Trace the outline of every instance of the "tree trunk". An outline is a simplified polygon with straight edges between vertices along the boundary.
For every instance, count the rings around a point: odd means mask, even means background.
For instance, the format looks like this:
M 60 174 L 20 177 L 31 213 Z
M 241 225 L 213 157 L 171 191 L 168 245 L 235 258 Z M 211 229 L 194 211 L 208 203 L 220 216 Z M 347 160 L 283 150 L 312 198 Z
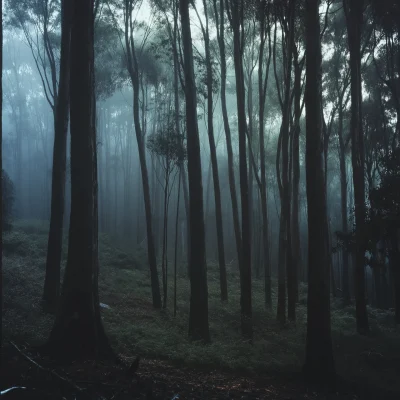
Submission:
M 60 77 L 59 82 L 58 95 L 55 99 L 54 126 L 54 138 L 52 180 L 51 205 L 50 226 L 48 240 L 45 278 L 43 296 L 43 303 L 45 309 L 52 312 L 56 310 L 60 287 L 60 268 L 62 253 L 63 225 L 65 202 L 66 159 L 69 104 L 70 62 L 71 20 L 71 8 L 69 2 L 63 0 L 61 4 L 62 24 L 62 30 L 60 64 Z
M 332 383 L 335 377 L 335 373 L 331 337 L 329 276 L 327 248 L 326 243 L 326 200 L 324 187 L 323 142 L 321 91 L 321 51 L 319 13 L 319 0 L 306 0 L 306 89 L 305 93 L 306 113 L 306 180 L 308 215 L 308 283 L 306 357 L 304 371 L 309 380 L 319 383 Z
M 190 237 L 190 282 L 191 290 L 189 324 L 189 338 L 206 342 L 210 341 L 208 314 L 208 298 L 207 275 L 205 248 L 205 235 L 203 199 L 202 174 L 200 152 L 199 129 L 198 131 L 196 89 L 194 75 L 193 54 L 189 12 L 189 0 L 180 0 L 180 7 L 184 61 L 186 110 L 187 144 L 189 189 Z
M 69 236 L 68 258 L 65 272 L 59 309 L 47 346 L 53 356 L 71 359 L 86 357 L 108 356 L 112 354 L 101 320 L 98 293 L 98 220 L 97 197 L 97 168 L 94 89 L 93 0 L 81 0 L 72 3 L 73 11 L 73 20 L 71 32 L 71 67 L 70 94 L 71 104 L 70 108 L 71 128 L 71 214 Z
M 265 304 L 268 308 L 272 307 L 271 273 L 270 248 L 268 233 L 269 222 L 268 219 L 267 196 L 265 148 L 265 120 L 264 116 L 265 112 L 265 104 L 268 79 L 271 56 L 270 40 L 269 41 L 269 48 L 267 66 L 264 80 L 263 72 L 265 36 L 265 18 L 260 18 L 260 46 L 258 72 L 259 96 L 259 134 L 261 185 L 261 190 L 260 194 L 261 200 L 262 222 L 262 243 L 263 253 L 264 275 Z M 266 7 L 266 3 L 262 1 L 260 10 L 263 16 L 267 12 Z M 268 38 L 270 39 L 270 26 L 268 26 Z
M 338 122 L 339 156 L 340 176 L 341 198 L 341 209 L 342 231 L 346 235 L 348 230 L 347 209 L 347 171 L 346 167 L 345 144 L 343 137 L 343 108 L 341 104 L 339 104 L 338 116 L 339 118 Z M 350 304 L 349 266 L 349 261 L 348 252 L 344 249 L 342 252 L 342 282 L 343 300 L 345 305 Z
M 221 99 L 221 105 L 226 141 L 228 164 L 228 175 L 232 208 L 232 213 L 237 253 L 239 266 L 239 270 L 241 267 L 241 249 L 242 245 L 241 240 L 241 233 L 239 220 L 238 203 L 236 191 L 236 187 L 234 169 L 234 164 L 231 134 L 226 99 L 226 86 L 227 72 L 224 35 L 225 27 L 225 2 L 220 0 L 219 21 L 218 25 L 218 12 L 216 0 L 214 0 L 214 13 L 216 18 L 217 30 L 217 35 L 220 53 L 221 63 L 221 85 L 220 89 Z
M 365 241 L 364 237 L 365 215 L 365 192 L 364 169 L 364 144 L 362 126 L 362 92 L 361 69 L 361 28 L 363 16 L 363 0 L 343 0 L 347 22 L 348 40 L 350 52 L 351 96 L 351 136 L 353 176 L 356 230 L 355 279 L 356 319 L 358 333 L 365 334 L 369 331 L 369 327 L 365 295 Z
M 141 168 L 144 201 L 146 220 L 147 236 L 148 258 L 150 270 L 152 291 L 153 305 L 156 308 L 161 308 L 162 305 L 157 268 L 156 255 L 156 251 L 154 241 L 152 221 L 151 200 L 144 142 L 139 112 L 139 91 L 140 93 L 138 64 L 134 42 L 130 28 L 132 22 L 133 0 L 126 1 L 125 20 L 125 40 L 128 68 L 133 88 L 133 116 L 137 141 L 139 157 Z
M 252 298 L 251 275 L 251 251 L 250 228 L 249 201 L 248 173 L 247 168 L 246 133 L 246 124 L 245 93 L 243 63 L 243 32 L 242 30 L 244 22 L 244 5 L 235 1 L 231 1 L 231 26 L 233 30 L 233 50 L 236 85 L 236 92 L 238 119 L 239 149 L 240 192 L 241 196 L 241 214 L 242 232 L 241 251 L 240 274 L 241 296 L 241 325 L 242 335 L 251 342 L 253 337 L 252 314 Z
M 218 255 L 220 278 L 220 291 L 222 301 L 227 301 L 228 299 L 226 269 L 224 245 L 223 225 L 222 216 L 221 196 L 219 178 L 217 155 L 214 135 L 213 116 L 213 82 L 209 33 L 208 28 L 208 16 L 207 7 L 204 0 L 203 1 L 206 22 L 206 26 L 203 30 L 203 35 L 205 47 L 205 58 L 207 74 L 207 99 L 208 135 L 209 141 L 212 172 L 214 188 L 216 223 Z

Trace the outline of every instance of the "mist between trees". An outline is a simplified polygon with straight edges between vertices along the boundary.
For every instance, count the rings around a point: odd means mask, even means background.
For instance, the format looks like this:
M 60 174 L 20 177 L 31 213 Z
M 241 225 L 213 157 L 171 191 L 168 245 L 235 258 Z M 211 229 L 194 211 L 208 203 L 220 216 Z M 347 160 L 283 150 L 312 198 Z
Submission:
M 7 0 L 4 7 L 3 48 L 2 166 L 12 180 L 14 197 L 13 220 L 50 220 L 43 302 L 46 312 L 59 311 L 48 344 L 53 350 L 66 343 L 64 351 L 111 352 L 100 318 L 97 281 L 98 277 L 97 234 L 105 234 L 121 246 L 146 255 L 143 261 L 150 273 L 152 306 L 174 310 L 177 317 L 177 283 L 181 275 L 190 280 L 189 338 L 210 342 L 207 270 L 217 274 L 221 302 L 231 302 L 228 280 L 238 273 L 240 289 L 240 328 L 244 340 L 253 343 L 253 284 L 262 282 L 264 307 L 282 326 L 296 324 L 300 286 L 308 283 L 307 324 L 305 371 L 313 379 L 331 381 L 335 373 L 331 334 L 331 307 L 355 305 L 355 331 L 364 336 L 370 333 L 367 307 L 393 311 L 395 324 L 400 324 L 399 172 L 400 98 L 400 10 L 396 0 L 306 0 L 268 1 L 201 0 L 93 1 Z M 69 233 L 66 273 L 61 275 L 62 244 Z M 80 325 L 70 322 L 76 312 Z

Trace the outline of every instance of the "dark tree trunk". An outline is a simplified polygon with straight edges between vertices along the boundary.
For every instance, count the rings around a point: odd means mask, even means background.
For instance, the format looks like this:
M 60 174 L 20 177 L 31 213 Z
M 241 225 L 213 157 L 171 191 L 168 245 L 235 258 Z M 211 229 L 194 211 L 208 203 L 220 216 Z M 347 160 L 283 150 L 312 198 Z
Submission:
M 60 74 L 58 94 L 55 98 L 53 163 L 52 176 L 51 208 L 50 225 L 48 240 L 45 278 L 43 296 L 44 308 L 49 311 L 55 312 L 59 295 L 60 285 L 60 266 L 62 254 L 63 224 L 65 205 L 66 160 L 67 140 L 69 114 L 70 55 L 71 29 L 71 9 L 70 2 L 64 0 L 61 4 L 62 22 L 62 30 L 60 64 Z
M 339 154 L 340 177 L 341 197 L 341 209 L 342 231 L 346 235 L 348 230 L 347 209 L 347 178 L 345 149 L 345 144 L 343 136 L 343 109 L 342 104 L 339 104 L 338 116 L 339 118 L 338 124 Z M 342 250 L 342 282 L 343 300 L 345 305 L 350 304 L 349 266 L 349 259 L 347 250 Z
M 260 195 L 261 199 L 262 221 L 262 242 L 263 254 L 264 276 L 265 303 L 268 308 L 272 307 L 271 273 L 270 254 L 268 231 L 269 223 L 268 219 L 267 196 L 267 191 L 265 159 L 265 131 L 264 120 L 266 94 L 268 79 L 271 56 L 270 25 L 268 20 L 268 34 L 269 42 L 267 66 L 264 79 L 263 72 L 265 37 L 265 15 L 267 12 L 266 5 L 266 1 L 262 1 L 260 5 L 260 13 L 264 16 L 260 18 L 260 45 L 258 73 L 259 95 L 259 142 L 260 150 L 261 182 L 261 188 Z
M 365 295 L 365 241 L 364 237 L 365 215 L 365 191 L 364 168 L 364 145 L 362 125 L 362 92 L 361 69 L 361 30 L 363 15 L 363 0 L 343 0 L 347 23 L 348 39 L 350 54 L 351 94 L 351 136 L 353 176 L 356 230 L 355 234 L 356 238 L 355 261 L 355 290 L 357 331 L 361 334 L 365 334 L 369 331 L 369 327 Z
M 220 278 L 221 301 L 227 301 L 228 299 L 226 269 L 224 245 L 223 225 L 222 216 L 221 196 L 216 148 L 214 135 L 213 116 L 213 81 L 210 44 L 208 22 L 208 17 L 207 6 L 204 0 L 203 1 L 206 23 L 205 29 L 203 27 L 203 35 L 205 47 L 205 56 L 207 76 L 207 106 L 208 128 L 208 134 L 210 150 L 210 154 L 212 171 L 214 191 L 216 223 L 218 254 Z
M 112 352 L 107 340 L 101 320 L 98 293 L 98 219 L 97 196 L 97 170 L 94 83 L 94 66 L 93 27 L 94 23 L 93 0 L 81 0 L 72 3 L 73 13 L 71 36 L 70 90 L 71 150 L 71 215 L 70 222 L 68 256 L 58 313 L 47 344 L 52 355 L 70 359 L 89 357 L 110 356 Z
M 148 257 L 151 279 L 153 306 L 160 309 L 162 305 L 158 275 L 157 269 L 156 254 L 153 231 L 152 221 L 151 200 L 148 173 L 146 161 L 145 146 L 139 112 L 139 91 L 140 93 L 138 64 L 135 46 L 130 27 L 133 22 L 132 17 L 134 2 L 133 0 L 125 0 L 125 40 L 128 70 L 133 88 L 133 116 L 137 141 L 139 157 L 141 168 L 144 202 L 146 219 L 147 237 Z
M 301 263 L 300 231 L 299 216 L 299 195 L 300 173 L 300 160 L 299 147 L 300 137 L 301 99 L 301 75 L 303 62 L 299 62 L 297 49 L 295 46 L 294 77 L 294 126 L 292 150 L 293 164 L 293 174 L 292 209 L 292 250 L 293 272 L 295 296 L 297 302 L 298 300 L 298 280 L 299 273 L 302 268 Z
M 231 1 L 230 13 L 231 15 L 231 26 L 233 30 L 233 51 L 236 85 L 236 92 L 238 119 L 239 149 L 240 192 L 241 196 L 241 214 L 242 230 L 241 253 L 240 272 L 241 297 L 240 301 L 241 305 L 241 325 L 242 335 L 251 342 L 253 337 L 252 314 L 252 298 L 251 275 L 251 253 L 249 199 L 248 174 L 247 165 L 246 136 L 246 129 L 245 90 L 243 64 L 243 42 L 244 8 L 244 4 L 236 1 Z
M 216 0 L 214 0 L 214 13 L 216 18 L 217 32 L 221 63 L 221 85 L 220 89 L 221 99 L 221 105 L 226 141 L 228 164 L 228 175 L 231 199 L 233 221 L 236 245 L 237 257 L 238 255 L 239 270 L 241 267 L 241 233 L 239 219 L 238 205 L 234 169 L 234 164 L 231 134 L 226 99 L 226 87 L 227 71 L 224 34 L 225 28 L 225 2 L 220 0 L 220 5 L 219 14 L 218 12 Z M 218 22 L 218 16 L 219 18 L 219 25 Z
M 187 138 L 188 171 L 189 185 L 190 239 L 190 280 L 191 290 L 189 324 L 189 338 L 196 340 L 210 341 L 208 314 L 208 298 L 207 275 L 205 248 L 205 234 L 203 200 L 202 173 L 201 166 L 199 134 L 197 116 L 197 106 L 196 89 L 194 75 L 193 53 L 189 13 L 189 0 L 180 0 L 180 7 L 184 61 L 186 112 Z
M 335 375 L 331 336 L 330 305 L 329 274 L 327 249 L 325 237 L 327 233 L 326 222 L 326 200 L 324 187 L 323 138 L 321 92 L 321 63 L 322 59 L 320 37 L 319 0 L 306 0 L 306 89 L 305 93 L 306 115 L 306 180 L 308 215 L 308 283 L 306 357 L 304 371 L 309 380 L 319 383 L 332 383 Z

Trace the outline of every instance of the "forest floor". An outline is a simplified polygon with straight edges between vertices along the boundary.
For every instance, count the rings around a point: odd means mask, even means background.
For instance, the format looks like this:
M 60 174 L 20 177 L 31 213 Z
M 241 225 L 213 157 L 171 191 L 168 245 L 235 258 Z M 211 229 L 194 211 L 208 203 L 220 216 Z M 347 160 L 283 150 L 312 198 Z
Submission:
M 263 281 L 253 279 L 253 303 L 254 345 L 249 345 L 241 340 L 239 303 L 240 293 L 238 271 L 231 266 L 229 272 L 229 301 L 225 305 L 220 302 L 218 272 L 213 262 L 208 264 L 210 330 L 213 342 L 206 346 L 189 342 L 187 335 L 189 304 L 189 282 L 183 270 L 177 277 L 177 317 L 173 313 L 173 278 L 171 264 L 168 288 L 169 303 L 166 310 L 156 311 L 152 308 L 150 281 L 143 250 L 133 253 L 116 245 L 116 241 L 104 234 L 99 237 L 100 277 L 99 286 L 101 303 L 108 306 L 102 308 L 104 326 L 115 350 L 128 365 L 140 354 L 141 360 L 136 376 L 128 378 L 123 367 L 99 363 L 77 363 L 68 366 L 56 365 L 37 354 L 31 347 L 45 343 L 54 318 L 41 310 L 41 298 L 44 275 L 47 241 L 47 225 L 38 221 L 16 221 L 14 230 L 4 235 L 4 306 L 3 325 L 5 337 L 0 389 L 23 385 L 33 390 L 11 392 L 5 399 L 41 398 L 62 399 L 79 398 L 114 399 L 131 398 L 190 399 L 400 399 L 400 332 L 395 326 L 393 313 L 368 308 L 371 330 L 369 337 L 355 334 L 355 310 L 353 306 L 344 308 L 333 300 L 332 331 L 335 360 L 340 382 L 335 393 L 324 393 L 317 389 L 307 388 L 301 379 L 301 368 L 304 358 L 306 314 L 306 286 L 301 286 L 296 325 L 289 324 L 283 328 L 277 324 L 274 312 L 265 311 L 263 300 Z M 64 261 L 68 247 L 64 244 Z M 47 370 L 40 369 L 33 360 Z M 54 371 L 65 379 L 56 377 Z M 153 398 L 149 395 L 150 385 Z

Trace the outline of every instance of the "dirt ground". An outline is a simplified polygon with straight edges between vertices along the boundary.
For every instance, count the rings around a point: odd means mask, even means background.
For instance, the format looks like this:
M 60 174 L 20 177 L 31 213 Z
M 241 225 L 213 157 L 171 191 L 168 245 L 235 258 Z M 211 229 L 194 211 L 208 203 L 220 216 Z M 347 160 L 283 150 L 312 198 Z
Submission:
M 339 382 L 335 391 L 326 391 L 320 388 L 311 388 L 306 386 L 299 375 L 275 375 L 246 377 L 213 370 L 208 371 L 174 366 L 162 361 L 146 359 L 140 360 L 136 373 L 132 375 L 125 366 L 132 364 L 132 359 L 123 359 L 124 365 L 119 365 L 94 361 L 78 362 L 68 365 L 56 365 L 49 359 L 44 358 L 25 344 L 5 343 L 2 353 L 2 362 L 0 390 L 5 390 L 12 387 L 23 387 L 27 389 L 14 389 L 1 396 L 4 400 L 25 399 L 61 400 L 84 399 L 121 399 L 167 399 L 171 400 L 196 399 L 267 399 L 271 400 L 328 399 L 348 400 L 365 399 L 377 400 L 382 399 L 400 399 L 399 394 L 386 392 L 369 387 L 367 383 L 360 387 L 344 382 Z

